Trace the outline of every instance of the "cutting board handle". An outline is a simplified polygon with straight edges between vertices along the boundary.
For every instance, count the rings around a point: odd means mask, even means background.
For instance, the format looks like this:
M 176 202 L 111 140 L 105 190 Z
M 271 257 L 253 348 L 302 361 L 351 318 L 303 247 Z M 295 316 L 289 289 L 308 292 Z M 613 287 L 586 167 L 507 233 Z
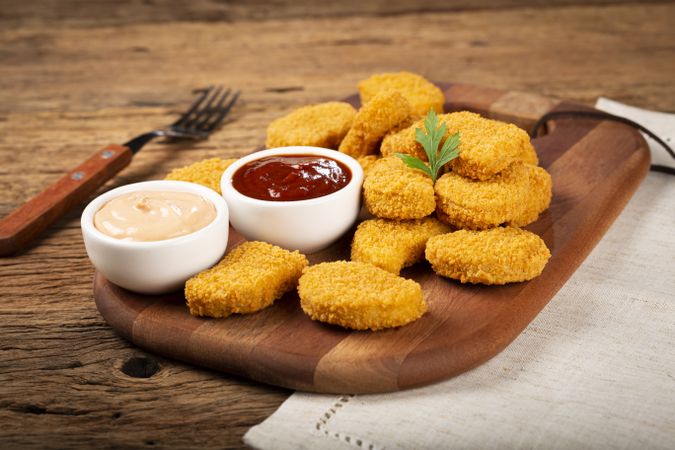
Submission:
M 127 147 L 116 145 L 108 145 L 94 154 L 87 160 L 69 172 L 52 185 L 5 217 L 0 220 L 0 256 L 7 256 L 17 252 L 68 211 L 83 201 L 107 181 L 130 163 L 132 156 L 131 150 Z
M 537 94 L 514 91 L 507 91 L 464 84 L 453 84 L 443 89 L 446 98 L 445 109 L 448 112 L 467 110 L 473 111 L 490 118 L 507 122 L 513 123 L 529 132 L 536 123 L 543 115 L 564 105 L 561 101 L 553 98 Z

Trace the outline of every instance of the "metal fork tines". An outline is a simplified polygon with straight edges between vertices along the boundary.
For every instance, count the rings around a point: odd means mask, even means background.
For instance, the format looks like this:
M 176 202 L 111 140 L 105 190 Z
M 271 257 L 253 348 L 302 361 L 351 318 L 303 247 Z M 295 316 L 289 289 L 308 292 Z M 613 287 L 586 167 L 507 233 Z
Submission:
M 125 144 L 135 153 L 153 138 L 162 136 L 174 139 L 205 139 L 222 124 L 224 120 L 233 107 L 240 95 L 240 91 L 232 92 L 230 88 L 225 89 L 221 86 L 211 86 L 207 88 L 196 90 L 198 97 L 186 112 L 181 115 L 175 122 L 165 129 L 158 129 L 135 138 Z

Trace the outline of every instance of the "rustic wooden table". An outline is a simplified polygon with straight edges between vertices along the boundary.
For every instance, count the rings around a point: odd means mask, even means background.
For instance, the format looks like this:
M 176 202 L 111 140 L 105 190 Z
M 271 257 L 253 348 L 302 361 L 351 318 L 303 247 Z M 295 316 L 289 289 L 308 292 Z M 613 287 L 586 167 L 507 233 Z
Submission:
M 356 82 L 375 72 L 408 69 L 436 80 L 465 82 L 535 92 L 592 103 L 599 94 L 652 109 L 675 111 L 675 2 L 540 0 L 479 0 L 468 7 L 461 1 L 426 1 L 423 9 L 408 1 L 373 2 L 345 1 L 337 5 L 313 6 L 311 1 L 290 2 L 136 1 L 83 3 L 77 0 L 26 2 L 0 0 L 0 215 L 5 215 L 105 144 L 123 142 L 137 134 L 168 122 L 191 100 L 190 89 L 217 82 L 241 89 L 244 96 L 224 128 L 208 141 L 183 145 L 148 144 L 125 171 L 104 188 L 161 177 L 171 169 L 207 157 L 233 157 L 247 153 L 263 142 L 266 124 L 274 118 L 302 104 L 342 98 L 355 91 Z M 79 447 L 243 447 L 241 436 L 249 427 L 265 419 L 291 392 L 146 354 L 116 336 L 97 313 L 91 293 L 93 271 L 84 251 L 79 226 L 80 206 L 23 253 L 0 261 L 0 448 L 48 448 Z

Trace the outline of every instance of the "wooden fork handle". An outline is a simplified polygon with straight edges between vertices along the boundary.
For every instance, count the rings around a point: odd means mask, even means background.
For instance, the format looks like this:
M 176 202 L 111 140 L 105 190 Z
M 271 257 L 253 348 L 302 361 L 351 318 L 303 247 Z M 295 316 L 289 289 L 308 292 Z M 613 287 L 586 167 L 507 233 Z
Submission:
M 0 220 L 0 256 L 10 255 L 21 249 L 67 212 L 86 199 L 101 186 L 130 163 L 132 156 L 131 150 L 127 147 L 116 145 L 108 145 L 94 154 L 87 160 L 61 178 L 55 183 L 8 215 Z

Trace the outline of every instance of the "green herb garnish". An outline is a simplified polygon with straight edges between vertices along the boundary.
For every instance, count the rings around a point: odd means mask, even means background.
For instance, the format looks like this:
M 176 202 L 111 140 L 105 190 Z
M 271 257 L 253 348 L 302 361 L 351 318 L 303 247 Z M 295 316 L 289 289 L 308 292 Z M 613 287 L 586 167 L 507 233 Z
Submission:
M 416 157 L 407 154 L 395 153 L 394 155 L 401 159 L 406 165 L 412 168 L 420 170 L 429 175 L 434 183 L 436 182 L 440 169 L 446 164 L 459 155 L 460 132 L 456 133 L 446 139 L 439 151 L 438 147 L 446 131 L 446 124 L 442 123 L 438 126 L 438 117 L 434 111 L 430 110 L 424 121 L 424 125 L 426 132 L 420 128 L 416 129 L 416 139 L 423 147 L 428 159 L 428 164 Z

